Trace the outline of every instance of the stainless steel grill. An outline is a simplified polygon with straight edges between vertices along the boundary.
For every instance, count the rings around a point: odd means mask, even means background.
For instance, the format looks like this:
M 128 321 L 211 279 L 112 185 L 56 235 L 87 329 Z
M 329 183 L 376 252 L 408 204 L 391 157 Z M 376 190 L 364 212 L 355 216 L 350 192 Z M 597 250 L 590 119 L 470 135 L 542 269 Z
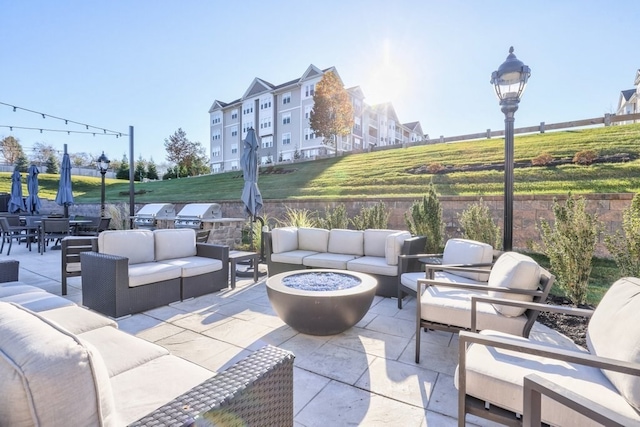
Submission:
M 134 225 L 136 228 L 151 229 L 155 229 L 157 225 L 157 221 L 160 219 L 166 219 L 175 217 L 175 208 L 173 204 L 154 203 L 143 206 L 134 217 Z
M 219 204 L 215 203 L 194 203 L 185 205 L 183 209 L 176 215 L 175 228 L 186 228 L 201 229 L 203 220 L 222 218 L 221 208 Z

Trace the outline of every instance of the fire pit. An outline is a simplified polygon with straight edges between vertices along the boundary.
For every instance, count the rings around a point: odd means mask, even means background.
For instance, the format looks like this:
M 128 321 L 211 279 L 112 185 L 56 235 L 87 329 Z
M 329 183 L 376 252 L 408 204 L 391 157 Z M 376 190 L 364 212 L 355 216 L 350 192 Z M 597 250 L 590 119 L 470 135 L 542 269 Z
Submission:
M 279 317 L 290 326 L 300 332 L 312 335 L 330 335 L 337 334 L 353 326 L 362 319 L 370 307 L 374 297 L 377 285 L 376 279 L 366 274 L 356 272 L 336 270 L 299 270 L 275 275 L 267 279 L 267 291 L 270 302 Z

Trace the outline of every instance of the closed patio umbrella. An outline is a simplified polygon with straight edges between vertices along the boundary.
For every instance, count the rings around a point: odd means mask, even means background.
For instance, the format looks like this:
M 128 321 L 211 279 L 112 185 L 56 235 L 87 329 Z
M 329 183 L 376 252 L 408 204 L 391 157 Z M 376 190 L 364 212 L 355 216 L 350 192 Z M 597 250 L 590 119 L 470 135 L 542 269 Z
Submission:
M 27 210 L 24 202 L 23 197 L 21 179 L 21 175 L 18 169 L 16 168 L 13 173 L 11 179 L 12 183 L 11 188 L 11 193 L 9 202 L 8 209 L 10 213 L 16 213 Z
M 28 170 L 27 179 L 27 187 L 29 194 L 27 198 L 26 203 L 27 211 L 32 214 L 38 214 L 41 208 L 41 204 L 40 200 L 38 196 L 38 186 L 39 188 L 38 177 L 39 171 L 36 165 L 31 165 Z
M 60 175 L 59 188 L 55 200 L 56 203 L 64 207 L 64 216 L 68 218 L 68 206 L 74 203 L 72 192 L 71 175 L 71 164 L 69 155 L 65 152 L 62 159 Z
M 251 216 L 254 222 L 263 207 L 262 197 L 257 184 L 258 176 L 258 141 L 253 128 L 249 128 L 247 135 L 243 142 L 243 152 L 241 158 L 241 166 L 243 171 L 244 185 L 241 199 L 245 206 L 245 212 Z

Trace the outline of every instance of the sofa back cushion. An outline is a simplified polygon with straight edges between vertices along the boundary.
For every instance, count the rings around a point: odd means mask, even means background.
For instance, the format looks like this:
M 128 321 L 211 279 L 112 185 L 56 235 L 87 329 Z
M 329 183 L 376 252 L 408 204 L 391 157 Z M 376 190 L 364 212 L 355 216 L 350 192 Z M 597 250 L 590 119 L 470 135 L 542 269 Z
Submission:
M 281 253 L 286 252 L 293 251 L 298 249 L 298 227 L 283 227 L 281 228 L 276 228 L 271 231 L 272 245 L 272 253 Z
M 318 228 L 314 228 L 298 227 L 298 249 L 301 250 L 326 253 L 328 249 L 329 230 Z
M 640 363 L 640 279 L 628 277 L 617 280 L 608 290 L 598 305 L 589 322 L 587 333 L 587 345 L 590 352 L 598 356 L 634 363 Z M 620 393 L 636 410 L 640 411 L 640 377 L 604 370 L 603 372 Z
M 364 256 L 380 257 L 384 257 L 385 253 L 386 237 L 390 234 L 394 233 L 397 230 L 379 229 L 365 229 L 364 232 Z
M 149 230 L 107 230 L 99 234 L 98 241 L 98 252 L 103 253 L 121 256 L 128 258 L 130 264 L 135 264 L 155 261 L 155 256 L 154 233 Z
M 342 229 L 331 229 L 329 236 L 328 252 L 332 253 L 349 255 L 362 256 L 364 255 L 364 232 L 362 231 Z
M 187 228 L 181 229 L 157 229 L 153 231 L 155 242 L 155 259 L 158 261 L 169 259 L 182 258 L 196 255 L 196 235 L 195 230 Z
M 443 254 L 442 264 L 490 264 L 493 259 L 493 246 L 482 242 L 472 240 L 457 238 L 447 240 Z M 448 273 L 472 279 L 476 281 L 485 282 L 489 279 L 489 273 L 462 272 L 458 271 L 450 271 Z
M 514 289 L 537 290 L 540 282 L 541 269 L 537 262 L 530 257 L 516 252 L 505 252 L 498 259 L 491 270 L 488 282 L 488 286 L 493 287 L 500 287 Z M 506 306 L 498 304 L 493 304 L 494 308 L 504 316 L 515 317 L 522 315 L 527 309 L 516 307 Z M 500 291 L 489 291 L 489 296 L 493 297 L 523 301 L 533 301 L 533 296 L 499 292 Z
M 56 324 L 18 305 L 0 302 L 0 385 L 2 392 L 0 403 L 0 425 L 14 426 L 53 425 L 85 425 L 104 426 L 117 424 L 114 401 L 107 369 L 99 353 L 91 346 Z
M 385 256 L 387 264 L 392 265 L 398 265 L 398 257 L 402 252 L 402 250 L 405 240 L 411 238 L 411 234 L 407 231 L 398 231 L 390 234 L 386 236 L 385 243 Z

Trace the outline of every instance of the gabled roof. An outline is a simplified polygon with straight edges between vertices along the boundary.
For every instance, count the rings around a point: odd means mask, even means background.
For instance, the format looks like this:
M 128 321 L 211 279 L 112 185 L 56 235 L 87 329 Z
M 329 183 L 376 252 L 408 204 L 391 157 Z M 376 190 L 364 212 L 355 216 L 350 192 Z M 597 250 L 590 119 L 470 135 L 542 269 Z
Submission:
M 633 96 L 636 92 L 636 89 L 628 89 L 630 90 L 625 90 L 621 92 L 622 97 L 627 101 L 629 101 Z
M 267 92 L 273 90 L 274 86 L 271 84 L 261 79 L 256 77 L 250 85 L 249 87 L 242 97 L 244 99 L 258 95 L 262 93 Z
M 211 113 L 217 110 L 218 110 L 222 109 L 228 105 L 228 104 L 218 100 L 215 100 L 210 108 L 208 112 Z
M 419 121 L 418 123 L 417 121 L 415 122 L 404 123 L 403 126 L 404 126 L 413 131 L 419 125 Z
M 364 99 L 365 97 L 360 86 L 356 86 L 346 89 L 347 92 L 351 94 L 351 95 L 361 99 Z

